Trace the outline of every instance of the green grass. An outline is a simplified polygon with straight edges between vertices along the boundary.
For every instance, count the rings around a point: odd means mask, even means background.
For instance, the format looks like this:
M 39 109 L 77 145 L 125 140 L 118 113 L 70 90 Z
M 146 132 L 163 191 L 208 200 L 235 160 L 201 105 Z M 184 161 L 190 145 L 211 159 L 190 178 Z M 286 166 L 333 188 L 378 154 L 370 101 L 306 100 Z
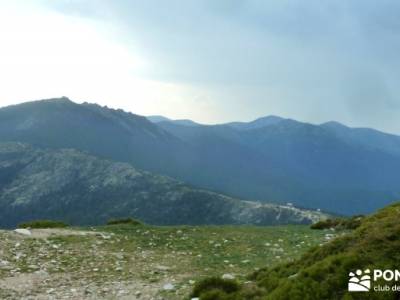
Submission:
M 126 251 L 134 251 L 139 248 L 153 251 L 155 257 L 168 256 L 177 257 L 190 263 L 190 272 L 197 274 L 213 274 L 236 273 L 240 276 L 245 275 L 244 270 L 252 270 L 267 263 L 273 265 L 283 261 L 290 261 L 297 257 L 310 247 L 320 244 L 323 240 L 324 233 L 310 230 L 305 226 L 254 227 L 238 226 L 215 226 L 193 227 L 153 227 L 147 226 L 139 229 L 123 226 L 110 228 L 106 227 L 97 229 L 99 230 L 125 236 L 134 243 L 125 243 Z M 184 264 L 185 270 L 188 265 Z
M 5 258 L 16 265 L 23 273 L 36 272 L 28 266 L 36 265 L 41 266 L 46 265 L 49 274 L 66 274 L 76 280 L 94 282 L 99 285 L 109 281 L 130 282 L 135 279 L 162 287 L 166 281 L 173 282 L 176 288 L 174 292 L 161 291 L 160 295 L 165 299 L 183 300 L 189 295 L 194 284 L 209 276 L 220 277 L 225 273 L 233 274 L 240 283 L 246 281 L 246 275 L 255 271 L 261 266 L 276 266 L 283 262 L 291 262 L 298 258 L 309 249 L 325 242 L 325 232 L 311 229 L 306 226 L 276 226 L 266 227 L 244 226 L 193 226 L 159 227 L 146 225 L 140 226 L 132 226 L 124 224 L 80 229 L 94 232 L 92 234 L 65 236 L 51 236 L 46 239 L 24 239 L 17 250 L 11 251 L 4 247 Z M 13 259 L 17 252 L 23 255 L 17 260 Z

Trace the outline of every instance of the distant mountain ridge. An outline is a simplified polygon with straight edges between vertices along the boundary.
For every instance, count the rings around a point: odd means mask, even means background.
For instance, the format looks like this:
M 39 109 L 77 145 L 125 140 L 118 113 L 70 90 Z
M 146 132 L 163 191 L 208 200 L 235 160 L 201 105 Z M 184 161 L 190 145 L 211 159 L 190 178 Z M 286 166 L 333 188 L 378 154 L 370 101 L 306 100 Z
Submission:
M 242 201 L 204 190 L 196 189 L 170 178 L 139 170 L 126 163 L 119 163 L 101 159 L 73 149 L 48 150 L 34 148 L 26 144 L 16 143 L 0 143 L 0 227 L 12 227 L 21 222 L 34 219 L 59 219 L 75 225 L 85 225 L 104 224 L 109 218 L 134 217 L 151 224 L 167 225 L 184 224 L 254 224 L 263 225 L 309 223 L 325 217 L 323 213 L 298 209 L 293 207 Z
M 368 129 L 353 129 L 333 123 L 314 125 L 273 116 L 246 123 L 237 123 L 210 125 L 193 124 L 189 122 L 163 121 L 154 124 L 144 117 L 94 104 L 77 104 L 65 98 L 27 103 L 0 109 L 0 141 L 24 142 L 36 146 L 56 149 L 65 148 L 74 148 L 103 158 L 130 163 L 135 167 L 159 174 L 167 175 L 195 186 L 225 194 L 237 198 L 267 202 L 284 203 L 291 202 L 298 206 L 328 211 L 341 214 L 357 214 L 370 212 L 400 198 L 400 180 L 398 176 L 400 165 L 400 148 L 399 137 Z
M 275 124 L 281 121 L 286 119 L 273 115 L 260 118 L 253 121 L 247 122 L 233 122 L 221 124 L 209 125 L 200 124 L 188 119 L 172 119 L 159 115 L 145 117 L 150 121 L 156 124 L 164 122 L 171 123 L 178 125 L 197 126 L 216 126 L 220 125 L 224 126 L 228 126 L 236 129 L 243 130 L 259 128 L 270 125 Z
M 200 124 L 188 119 L 177 119 L 173 120 L 162 116 L 157 115 L 155 116 L 150 116 L 146 117 L 148 120 L 154 123 L 168 122 L 173 123 L 178 125 L 191 126 L 198 126 L 202 125 Z
M 276 124 L 286 119 L 276 116 L 270 115 L 272 116 L 268 116 L 256 119 L 256 120 L 248 122 L 234 122 L 223 124 L 222 125 L 230 126 L 231 127 L 236 129 L 245 130 L 261 128 L 267 126 Z
M 380 131 L 374 129 L 368 128 L 354 128 L 348 127 L 340 123 L 331 121 L 326 123 L 321 124 L 321 126 L 329 130 L 342 140 L 348 142 L 355 142 L 361 145 L 386 152 L 395 155 L 400 155 L 400 136 L 392 134 L 384 133 Z
M 396 175 L 396 170 L 400 165 L 400 137 L 367 128 L 351 128 L 337 122 L 329 122 L 319 125 L 305 123 L 273 116 L 269 116 L 249 122 L 236 122 L 214 125 L 205 125 L 192 128 L 181 126 L 173 121 L 157 123 L 160 127 L 190 144 L 200 148 L 203 156 L 216 156 L 215 152 L 207 154 L 218 146 L 220 154 L 235 149 L 243 153 L 244 160 L 253 165 L 245 177 L 254 175 L 245 193 L 231 187 L 229 191 L 226 187 L 222 190 L 231 194 L 256 199 L 263 199 L 267 194 L 269 199 L 284 201 L 289 199 L 299 205 L 315 208 L 319 207 L 331 211 L 347 214 L 367 213 L 400 198 L 400 181 Z M 250 166 L 246 165 L 241 169 L 244 174 Z M 267 168 L 261 171 L 257 162 Z M 217 162 L 224 159 L 222 154 L 220 158 L 213 160 Z M 205 157 L 200 160 L 209 161 L 209 157 Z M 266 186 L 262 187 L 262 180 L 266 181 Z

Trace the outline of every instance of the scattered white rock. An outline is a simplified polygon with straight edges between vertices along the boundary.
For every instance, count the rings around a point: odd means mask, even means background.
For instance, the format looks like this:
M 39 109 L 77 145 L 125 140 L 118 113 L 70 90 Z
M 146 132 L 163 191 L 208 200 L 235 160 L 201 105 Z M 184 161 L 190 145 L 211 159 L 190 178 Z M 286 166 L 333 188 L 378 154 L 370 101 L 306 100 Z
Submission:
M 235 276 L 232 274 L 227 273 L 222 275 L 222 279 L 232 280 L 235 279 Z
M 334 238 L 336 236 L 333 234 L 325 234 L 325 238 L 326 240 L 330 240 Z
M 35 265 L 31 264 L 33 265 L 28 265 L 28 268 L 31 269 L 39 269 L 39 266 Z
M 175 289 L 175 287 L 172 283 L 168 283 L 163 286 L 163 290 L 167 291 L 171 291 Z
M 7 270 L 11 270 L 14 268 L 10 265 L 9 261 L 5 260 L 0 260 L 0 269 Z
M 156 266 L 156 268 L 159 272 L 160 271 L 166 272 L 170 270 L 172 268 L 165 266 L 161 265 L 157 265 L 159 266 Z
M 20 228 L 16 229 L 13 231 L 19 234 L 30 236 L 32 234 L 30 230 L 23 228 Z
M 5 260 L 0 260 L 0 266 L 5 266 L 9 264 L 9 261 Z
M 42 269 L 40 270 L 38 270 L 34 272 L 34 274 L 42 276 L 47 276 L 49 275 L 47 271 Z

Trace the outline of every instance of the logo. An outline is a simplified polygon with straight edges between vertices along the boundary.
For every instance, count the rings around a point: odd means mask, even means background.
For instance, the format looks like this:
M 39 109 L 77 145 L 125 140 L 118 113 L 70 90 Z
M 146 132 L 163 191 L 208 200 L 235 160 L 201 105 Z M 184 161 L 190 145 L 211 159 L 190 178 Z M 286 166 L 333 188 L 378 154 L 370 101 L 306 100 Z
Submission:
M 370 290 L 371 286 L 371 278 L 370 273 L 371 273 L 369 269 L 363 270 L 365 271 L 359 270 L 358 269 L 355 273 L 351 272 L 349 274 L 350 280 L 349 278 L 348 289 L 351 292 L 367 292 Z
M 348 291 L 351 292 L 366 292 L 370 291 L 377 292 L 390 292 L 388 291 L 400 292 L 400 285 L 396 283 L 400 282 L 400 271 L 396 269 L 397 270 L 392 270 L 388 269 L 384 270 L 376 269 L 372 270 L 368 269 L 364 270 L 359 269 L 354 272 L 349 272 Z

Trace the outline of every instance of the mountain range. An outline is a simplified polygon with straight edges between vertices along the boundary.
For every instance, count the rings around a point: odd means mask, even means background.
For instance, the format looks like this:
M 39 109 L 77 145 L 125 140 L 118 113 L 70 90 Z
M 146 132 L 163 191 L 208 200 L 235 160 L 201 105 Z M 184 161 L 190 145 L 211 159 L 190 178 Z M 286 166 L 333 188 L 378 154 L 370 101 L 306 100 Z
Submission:
M 201 183 L 202 185 L 234 195 L 247 198 L 282 202 L 289 201 L 305 207 L 322 209 L 346 215 L 370 212 L 400 198 L 400 180 L 396 175 L 400 160 L 400 137 L 367 128 L 351 128 L 337 122 L 331 122 L 315 125 L 275 116 L 268 116 L 249 122 L 237 122 L 215 125 L 202 125 L 194 122 L 188 127 L 179 120 L 160 119 L 148 118 L 168 132 L 200 150 L 201 162 L 209 162 L 229 171 L 218 178 L 214 176 L 213 183 Z M 230 182 L 237 179 L 233 184 L 224 184 L 225 179 Z M 231 166 L 240 162 L 244 163 L 240 166 Z M 231 164 L 227 167 L 224 163 Z
M 400 137 L 371 129 L 353 128 L 334 122 L 315 125 L 275 116 L 261 118 L 252 122 L 237 122 L 215 125 L 204 125 L 188 120 L 171 120 L 162 116 L 146 117 L 89 103 L 77 104 L 65 97 L 61 98 L 29 102 L 0 109 L 0 141 L 27 143 L 36 148 L 54 149 L 73 148 L 104 159 L 128 163 L 136 168 L 158 174 L 165 175 L 186 183 L 198 189 L 206 189 L 232 197 L 268 203 L 284 204 L 289 202 L 298 207 L 323 210 L 346 215 L 368 213 L 400 198 L 400 181 L 397 174 L 400 167 Z
M 57 219 L 76 225 L 90 225 L 103 224 L 108 220 L 113 218 L 134 217 L 151 224 L 164 225 L 189 224 L 255 224 L 262 225 L 311 223 L 325 217 L 325 214 L 315 211 L 307 211 L 288 206 L 243 201 L 201 189 L 196 189 L 171 178 L 136 169 L 131 164 L 105 160 L 74 149 L 39 149 L 23 143 L 0 143 L 0 227 L 12 227 L 23 221 L 37 219 Z

